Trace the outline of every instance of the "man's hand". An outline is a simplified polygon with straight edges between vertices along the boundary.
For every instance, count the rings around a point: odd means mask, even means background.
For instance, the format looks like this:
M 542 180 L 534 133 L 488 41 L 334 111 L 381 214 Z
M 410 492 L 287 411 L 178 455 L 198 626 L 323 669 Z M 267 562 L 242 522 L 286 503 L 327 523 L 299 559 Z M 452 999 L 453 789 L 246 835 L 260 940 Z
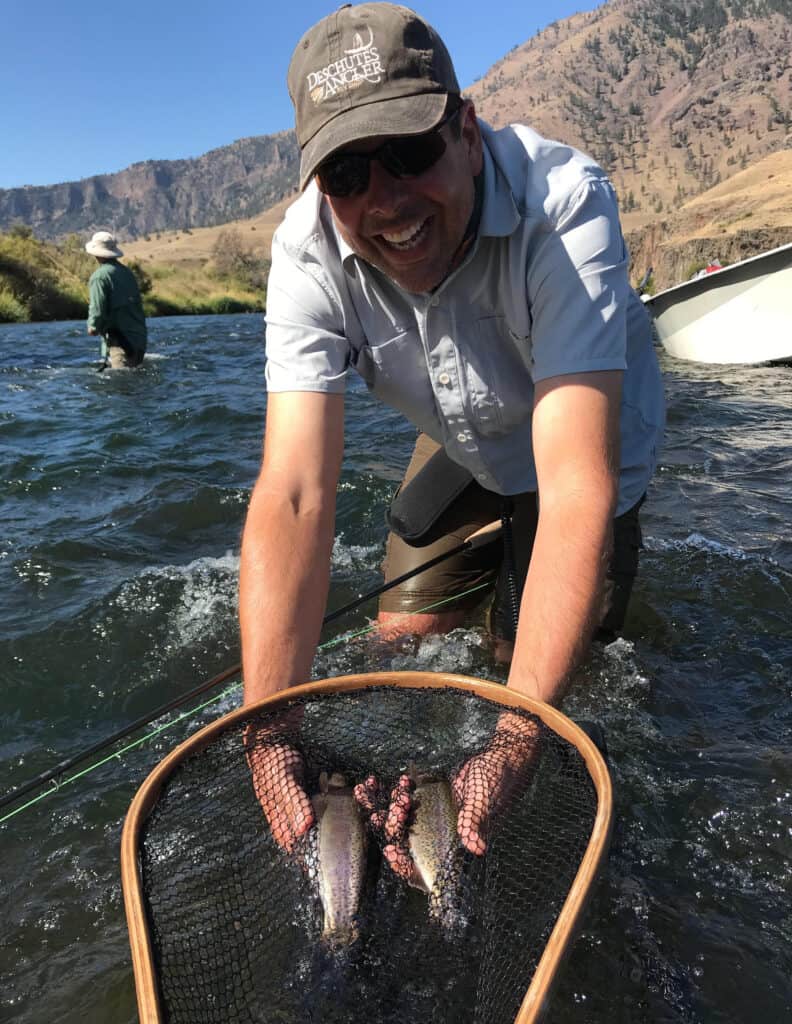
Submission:
M 409 850 L 409 828 L 412 809 L 414 783 L 408 774 L 402 774 L 390 793 L 389 801 L 385 805 L 382 788 L 374 775 L 354 787 L 354 794 L 358 803 L 368 815 L 371 826 L 374 831 L 384 836 L 386 842 L 383 848 L 383 855 L 394 872 L 411 885 L 418 874 Z
M 459 809 L 457 831 L 463 846 L 474 855 L 483 856 L 487 848 L 487 836 L 492 818 L 506 807 L 508 800 L 528 781 L 527 768 L 538 757 L 540 729 L 534 721 L 505 711 L 500 716 L 493 737 L 485 750 L 469 759 L 462 767 L 453 781 L 452 786 Z
M 87 331 L 88 335 L 97 335 L 98 333 L 97 329 L 96 328 L 92 326 L 88 326 Z
M 289 742 L 288 733 L 300 725 L 302 708 L 287 712 L 278 722 L 252 723 L 246 726 L 243 736 L 247 759 L 251 772 L 254 791 L 267 819 L 275 841 L 288 852 L 292 852 L 298 839 L 316 823 L 313 806 L 304 788 L 304 766 L 302 757 L 296 748 Z

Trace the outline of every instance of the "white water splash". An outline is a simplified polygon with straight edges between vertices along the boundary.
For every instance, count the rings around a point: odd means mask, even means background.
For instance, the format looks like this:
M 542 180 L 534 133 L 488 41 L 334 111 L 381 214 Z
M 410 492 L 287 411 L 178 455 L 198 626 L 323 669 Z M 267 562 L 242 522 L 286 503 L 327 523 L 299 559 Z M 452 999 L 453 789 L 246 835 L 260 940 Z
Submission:
M 672 540 L 668 541 L 654 538 L 648 538 L 645 543 L 647 550 L 656 551 L 684 551 L 695 550 L 710 553 L 740 561 L 745 561 L 755 557 L 750 555 L 740 548 L 727 545 L 707 537 L 697 532 L 693 532 L 684 540 Z M 764 556 L 761 561 L 767 561 Z
M 381 545 L 348 545 L 343 543 L 343 534 L 335 538 L 332 551 L 332 567 L 345 569 L 362 567 L 371 569 L 373 556 L 381 554 Z
M 170 636 L 175 637 L 182 648 L 207 637 L 213 621 L 227 618 L 231 614 L 236 614 L 236 595 L 239 567 L 239 556 L 229 551 L 221 557 L 202 557 L 184 565 L 150 567 L 138 576 L 124 584 L 114 602 L 121 611 L 156 613 L 162 606 L 162 593 L 156 582 L 163 580 L 181 585 L 182 591 L 178 601 L 168 614 Z

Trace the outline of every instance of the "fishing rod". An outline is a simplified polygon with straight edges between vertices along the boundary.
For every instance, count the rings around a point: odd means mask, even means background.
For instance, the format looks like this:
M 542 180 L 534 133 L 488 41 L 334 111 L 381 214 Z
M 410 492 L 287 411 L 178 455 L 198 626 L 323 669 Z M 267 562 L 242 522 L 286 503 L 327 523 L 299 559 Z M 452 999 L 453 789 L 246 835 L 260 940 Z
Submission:
M 57 783 L 58 778 L 82 761 L 103 751 L 167 713 L 176 709 L 242 672 L 242 664 L 238 663 L 162 705 L 88 748 L 63 761 L 0 798 L 0 809 L 16 802 L 29 793 L 50 783 Z M 458 545 L 432 558 L 413 569 L 370 591 L 328 614 L 323 618 L 322 625 L 327 625 L 370 600 L 459 553 L 476 549 L 497 539 L 501 530 L 501 523 L 496 521 L 476 531 Z

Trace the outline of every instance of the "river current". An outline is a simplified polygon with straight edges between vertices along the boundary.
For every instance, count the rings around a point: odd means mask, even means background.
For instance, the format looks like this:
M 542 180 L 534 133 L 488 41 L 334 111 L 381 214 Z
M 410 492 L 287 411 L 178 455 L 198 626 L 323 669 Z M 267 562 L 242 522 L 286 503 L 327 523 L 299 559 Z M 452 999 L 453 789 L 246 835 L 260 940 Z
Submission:
M 572 717 L 599 720 L 607 735 L 618 817 L 609 860 L 559 984 L 550 1019 L 561 1024 L 781 1022 L 792 1018 L 792 663 L 792 367 L 703 367 L 661 356 L 668 398 L 668 431 L 660 466 L 642 514 L 645 549 L 624 638 L 595 651 L 563 709 Z M 94 348 L 81 323 L 0 326 L 0 486 L 4 503 L 0 541 L 0 760 L 3 794 L 238 661 L 236 598 L 240 531 L 259 460 L 265 404 L 262 317 L 251 315 L 151 320 L 150 352 L 142 370 L 97 373 Z M 24 1024 L 131 1024 L 137 1017 L 119 874 L 119 835 L 131 796 L 157 761 L 196 728 L 239 705 L 239 689 L 0 823 L 0 1020 Z M 385 536 L 384 509 L 412 449 L 414 430 L 352 382 L 348 401 L 347 448 L 339 496 L 330 608 L 377 586 Z M 318 654 L 314 675 L 413 668 L 501 679 L 476 624 L 445 637 L 393 645 L 342 642 L 375 610 L 373 602 L 328 628 L 325 639 L 343 638 Z

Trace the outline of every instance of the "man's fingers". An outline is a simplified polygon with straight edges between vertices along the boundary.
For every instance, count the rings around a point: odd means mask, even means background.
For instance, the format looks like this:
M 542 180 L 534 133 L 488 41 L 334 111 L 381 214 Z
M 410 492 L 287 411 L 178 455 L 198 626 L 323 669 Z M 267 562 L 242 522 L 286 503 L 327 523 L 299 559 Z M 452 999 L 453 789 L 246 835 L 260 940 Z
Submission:
M 412 797 L 411 793 L 413 782 L 407 774 L 401 776 L 391 792 L 390 799 L 390 805 L 385 824 L 385 836 L 395 844 L 401 846 L 405 845 L 412 805 Z
M 484 822 L 482 818 L 477 819 L 466 811 L 464 807 L 458 814 L 457 830 L 462 846 L 471 853 L 477 856 L 483 856 L 487 849 L 487 845 L 484 835 L 483 826 Z
M 367 777 L 365 781 L 356 785 L 353 790 L 354 796 L 359 805 L 368 813 L 373 816 L 377 812 L 379 793 L 379 783 L 374 775 Z
M 291 853 L 295 846 L 296 840 L 307 832 L 313 826 L 315 819 L 311 802 L 307 795 L 302 790 L 290 797 L 289 801 L 285 804 L 273 803 L 269 798 L 265 800 L 259 799 L 270 826 L 273 837 L 278 844 Z
M 301 756 L 295 749 L 282 742 L 248 749 L 247 754 L 255 793 L 269 824 L 273 837 L 277 843 L 289 852 L 293 850 L 297 839 L 308 831 L 315 822 L 313 806 L 302 785 L 303 765 Z
M 481 766 L 472 761 L 467 763 L 454 781 L 454 792 L 460 808 L 457 823 L 457 832 L 463 847 L 475 855 L 482 856 L 485 852 L 487 846 L 485 836 L 489 817 L 492 810 L 493 796 L 486 773 L 480 770 Z
M 412 880 L 415 874 L 415 866 L 406 847 L 402 845 L 392 844 L 387 844 L 383 850 L 383 855 L 391 868 L 396 874 L 408 882 Z

